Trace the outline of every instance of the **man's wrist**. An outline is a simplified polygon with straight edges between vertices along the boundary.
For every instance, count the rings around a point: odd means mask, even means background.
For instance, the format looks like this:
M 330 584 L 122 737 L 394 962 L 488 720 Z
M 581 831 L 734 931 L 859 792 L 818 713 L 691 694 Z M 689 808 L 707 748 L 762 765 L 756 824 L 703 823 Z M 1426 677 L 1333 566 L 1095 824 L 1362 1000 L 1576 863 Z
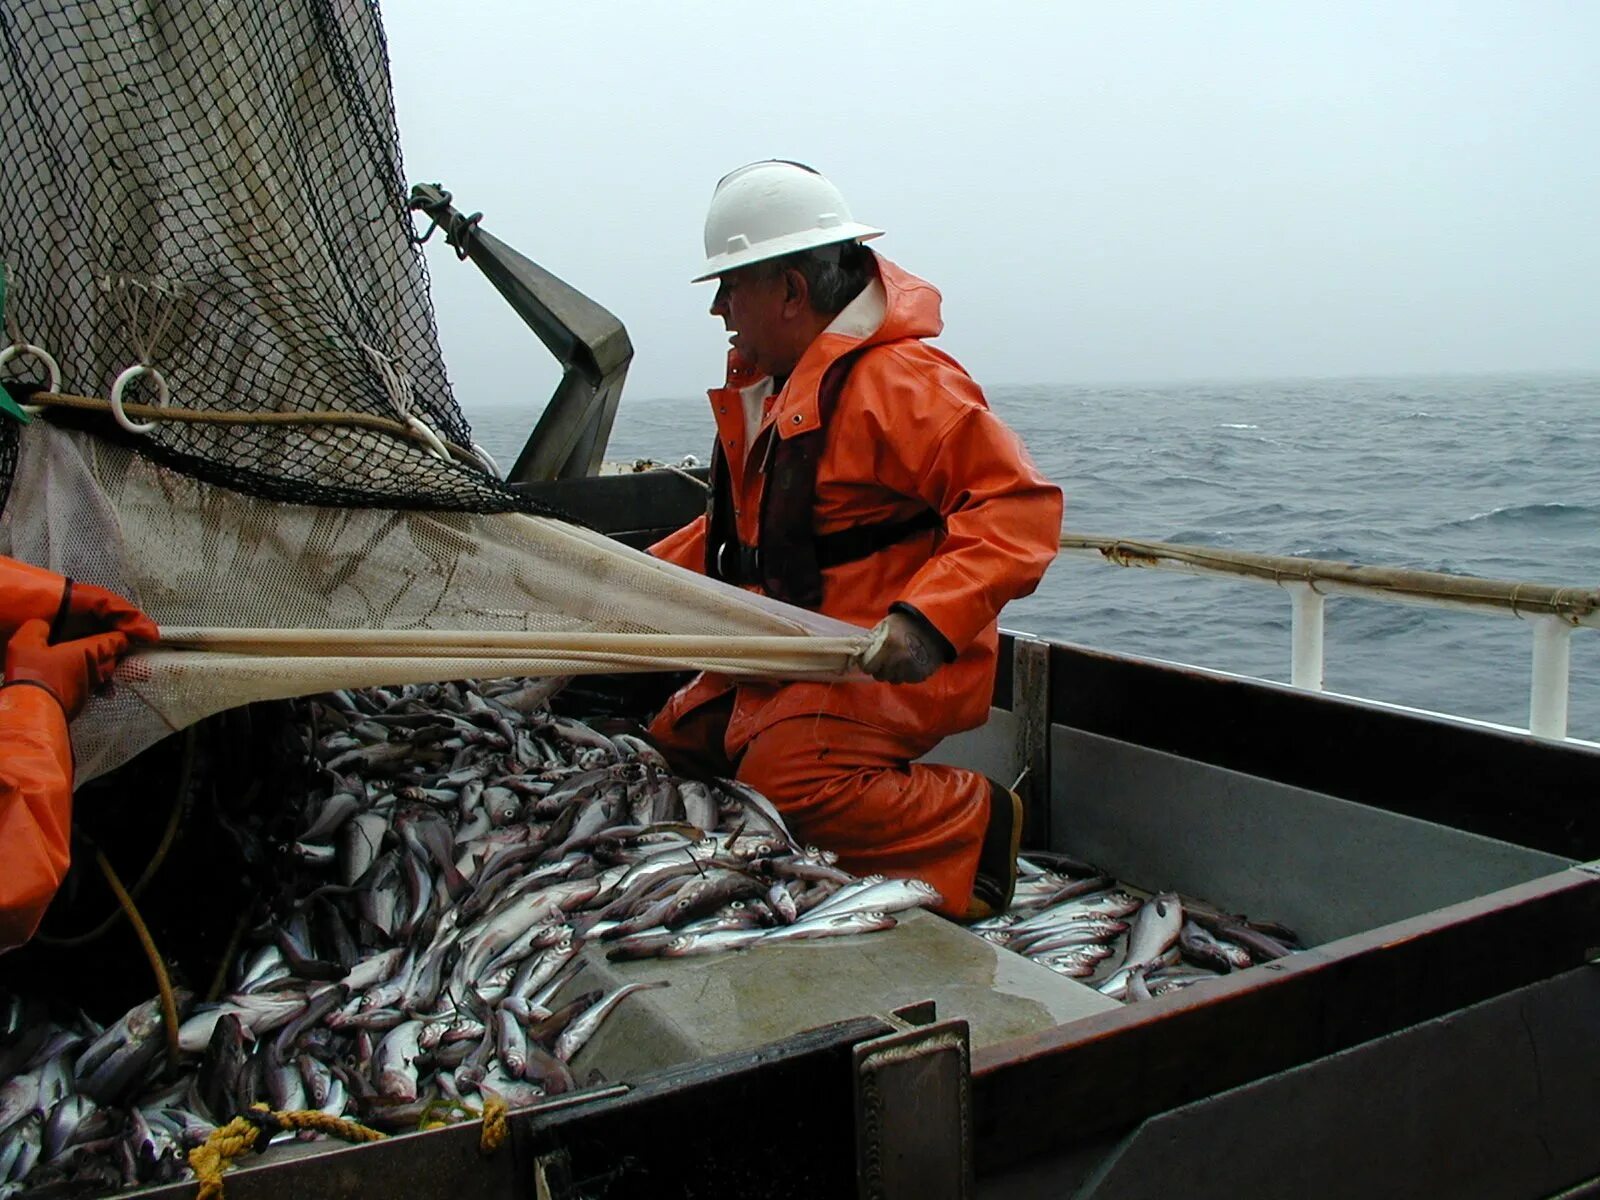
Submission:
M 43 681 L 37 679 L 23 678 L 0 682 L 0 692 L 7 688 L 25 686 L 40 689 L 50 696 L 61 709 L 64 715 L 70 719 L 71 715 L 68 711 L 65 703 L 55 689 Z

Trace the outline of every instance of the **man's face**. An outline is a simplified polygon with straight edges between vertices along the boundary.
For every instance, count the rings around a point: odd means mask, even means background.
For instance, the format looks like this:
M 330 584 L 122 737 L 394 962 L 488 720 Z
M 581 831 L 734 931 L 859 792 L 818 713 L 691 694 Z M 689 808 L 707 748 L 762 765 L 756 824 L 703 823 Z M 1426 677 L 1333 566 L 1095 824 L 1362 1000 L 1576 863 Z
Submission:
M 784 273 L 773 269 L 770 264 L 758 263 L 721 275 L 710 309 L 711 314 L 721 318 L 730 334 L 730 344 L 744 363 L 763 374 L 782 375 L 794 368 L 790 345 L 793 335 L 788 317 L 788 289 Z

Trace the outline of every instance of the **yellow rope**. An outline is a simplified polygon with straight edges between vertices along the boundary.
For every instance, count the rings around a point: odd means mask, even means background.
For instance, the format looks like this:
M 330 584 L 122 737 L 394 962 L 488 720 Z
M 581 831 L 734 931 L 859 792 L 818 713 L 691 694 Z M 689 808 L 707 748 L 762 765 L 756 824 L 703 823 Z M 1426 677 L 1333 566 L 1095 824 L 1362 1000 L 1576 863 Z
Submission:
M 371 1142 L 384 1139 L 386 1135 L 358 1123 L 315 1110 L 272 1111 L 262 1104 L 252 1105 L 249 1115 L 237 1116 L 227 1124 L 212 1131 L 205 1142 L 190 1152 L 189 1163 L 199 1183 L 198 1200 L 223 1200 L 223 1172 L 232 1161 L 253 1149 L 264 1127 L 275 1127 L 282 1130 L 311 1129 L 351 1142 Z
M 268 426 L 321 425 L 347 426 L 381 432 L 417 445 L 427 445 L 405 425 L 391 419 L 367 414 L 324 410 L 300 412 L 219 412 L 147 405 L 129 402 L 122 405 L 129 418 L 140 420 L 164 420 L 173 422 Z M 37 392 L 27 396 L 27 404 L 109 413 L 111 406 L 106 399 L 61 393 Z M 477 455 L 441 437 L 441 442 L 455 459 L 471 464 L 480 464 Z
M 191 726 L 187 730 L 178 786 L 166 828 L 155 852 L 138 879 L 128 891 L 131 900 L 138 898 L 163 864 L 175 841 L 192 784 L 198 738 L 198 726 Z M 127 911 L 119 905 L 100 924 L 84 933 L 70 936 L 36 935 L 37 942 L 59 948 L 74 948 L 90 943 L 109 931 Z
M 502 1146 L 508 1137 L 509 1129 L 507 1117 L 508 1106 L 504 1098 L 486 1092 L 483 1107 L 482 1128 L 480 1140 L 480 1150 L 485 1154 L 494 1152 Z
M 155 975 L 159 990 L 169 1066 L 176 1070 L 180 1059 L 179 1028 L 175 993 L 166 966 L 140 913 L 103 851 L 96 849 L 97 862 L 140 942 Z
M 250 1150 L 254 1146 L 260 1128 L 241 1117 L 236 1117 L 226 1125 L 213 1130 L 204 1143 L 190 1152 L 189 1163 L 199 1182 L 197 1200 L 221 1200 L 223 1193 L 223 1172 L 228 1163 Z

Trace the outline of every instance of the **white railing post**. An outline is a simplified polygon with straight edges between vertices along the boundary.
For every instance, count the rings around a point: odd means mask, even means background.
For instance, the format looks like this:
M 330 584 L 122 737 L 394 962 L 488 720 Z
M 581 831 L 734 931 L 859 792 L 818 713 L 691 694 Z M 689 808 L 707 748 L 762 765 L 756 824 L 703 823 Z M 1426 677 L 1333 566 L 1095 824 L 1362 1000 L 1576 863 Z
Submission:
M 1567 734 L 1570 657 L 1570 639 L 1573 626 L 1560 617 L 1551 615 L 1530 618 L 1533 628 L 1533 653 L 1529 729 L 1535 736 L 1562 740 Z
M 1292 602 L 1292 647 L 1291 682 L 1294 686 L 1313 691 L 1323 691 L 1324 673 L 1324 619 L 1325 597 L 1310 584 L 1295 583 L 1283 585 L 1290 591 Z

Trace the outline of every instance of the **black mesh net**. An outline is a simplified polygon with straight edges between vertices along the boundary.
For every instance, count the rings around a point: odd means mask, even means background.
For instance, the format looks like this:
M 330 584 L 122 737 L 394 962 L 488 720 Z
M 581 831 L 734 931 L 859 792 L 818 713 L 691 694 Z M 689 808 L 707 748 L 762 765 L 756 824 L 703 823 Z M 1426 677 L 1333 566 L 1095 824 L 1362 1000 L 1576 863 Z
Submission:
M 107 398 L 119 374 L 140 362 L 155 367 L 169 387 L 173 407 L 215 413 L 345 413 L 422 425 L 450 448 L 471 449 L 471 429 L 453 400 L 438 346 L 424 263 L 406 200 L 383 33 L 376 5 L 365 0 L 242 0 L 238 3 L 0 0 L 0 256 L 9 277 L 5 342 L 38 344 L 60 363 L 63 393 Z M 143 454 L 212 482 L 272 500 L 308 504 L 488 512 L 542 511 L 457 454 L 441 459 L 413 436 L 345 425 L 244 425 L 158 421 L 147 434 L 121 434 Z M 67 414 L 53 407 L 48 417 L 116 434 L 108 413 Z M 20 356 L 0 374 L 43 382 L 36 361 Z M 130 384 L 126 400 L 154 403 L 149 376 Z M 0 497 L 12 469 L 0 451 Z

